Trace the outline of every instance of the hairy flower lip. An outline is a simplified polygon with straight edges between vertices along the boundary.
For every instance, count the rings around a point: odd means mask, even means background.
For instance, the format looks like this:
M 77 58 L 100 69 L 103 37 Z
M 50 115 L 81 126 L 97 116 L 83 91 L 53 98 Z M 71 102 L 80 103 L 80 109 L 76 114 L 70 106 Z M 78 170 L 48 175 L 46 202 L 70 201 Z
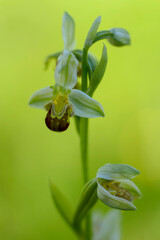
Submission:
M 56 117 L 58 116 L 52 117 L 51 108 L 53 107 L 51 107 L 46 116 L 45 121 L 47 127 L 51 130 L 57 132 L 62 132 L 64 131 L 69 127 L 70 123 L 68 111 L 68 109 L 66 109 L 66 111 L 62 117 L 60 118 Z

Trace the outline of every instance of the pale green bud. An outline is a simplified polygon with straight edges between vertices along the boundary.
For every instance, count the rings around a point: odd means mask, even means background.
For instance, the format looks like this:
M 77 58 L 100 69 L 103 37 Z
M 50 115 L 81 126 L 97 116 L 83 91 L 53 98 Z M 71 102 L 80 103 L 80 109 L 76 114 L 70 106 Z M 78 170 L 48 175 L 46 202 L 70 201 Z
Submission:
M 106 164 L 98 170 L 97 175 L 98 186 L 97 191 L 98 198 L 104 203 L 108 206 L 114 208 L 124 210 L 136 210 L 136 208 L 133 203 L 133 200 L 141 197 L 141 193 L 139 189 L 133 182 L 129 180 L 139 174 L 139 171 L 132 167 L 128 165 L 122 164 Z

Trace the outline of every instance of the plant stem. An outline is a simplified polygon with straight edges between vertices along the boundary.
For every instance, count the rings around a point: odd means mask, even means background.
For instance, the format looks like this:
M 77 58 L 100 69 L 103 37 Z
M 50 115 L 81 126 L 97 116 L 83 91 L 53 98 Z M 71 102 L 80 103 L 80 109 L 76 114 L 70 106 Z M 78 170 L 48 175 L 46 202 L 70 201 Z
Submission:
M 84 184 L 86 184 L 88 180 L 88 119 L 86 118 L 81 118 L 80 121 L 80 136 L 81 154 L 82 162 L 83 174 Z M 87 61 L 88 49 L 84 48 L 83 49 L 82 69 L 82 84 L 81 89 L 84 93 L 85 92 L 87 91 Z M 89 214 L 86 219 L 85 232 L 85 239 L 87 240 L 91 240 L 91 215 Z

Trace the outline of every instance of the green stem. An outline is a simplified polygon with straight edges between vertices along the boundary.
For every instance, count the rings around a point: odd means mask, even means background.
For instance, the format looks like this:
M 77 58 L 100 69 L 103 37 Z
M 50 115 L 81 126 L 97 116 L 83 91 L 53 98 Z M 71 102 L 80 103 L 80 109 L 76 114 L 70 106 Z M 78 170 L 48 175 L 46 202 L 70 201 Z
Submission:
M 82 162 L 83 174 L 84 184 L 86 184 L 88 180 L 88 119 L 86 118 L 81 118 L 80 121 L 80 136 L 81 154 Z M 84 93 L 85 92 L 87 91 L 87 61 L 88 49 L 84 48 L 83 49 L 82 69 L 82 84 L 81 89 Z M 91 240 L 91 215 L 89 214 L 86 219 L 85 232 L 85 239 L 87 240 Z

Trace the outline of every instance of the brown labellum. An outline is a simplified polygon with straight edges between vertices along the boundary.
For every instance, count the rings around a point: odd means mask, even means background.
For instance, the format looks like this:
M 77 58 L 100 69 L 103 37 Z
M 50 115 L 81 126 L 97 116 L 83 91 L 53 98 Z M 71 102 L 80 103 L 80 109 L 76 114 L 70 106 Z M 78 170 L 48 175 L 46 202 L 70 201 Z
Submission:
M 46 117 L 45 120 L 46 125 L 49 129 L 53 131 L 60 132 L 65 131 L 69 126 L 70 122 L 68 112 L 67 110 L 69 109 L 67 108 L 65 113 L 61 119 L 59 119 L 56 117 L 52 118 L 54 117 L 51 117 L 51 107 L 49 111 L 50 112 L 48 112 Z

